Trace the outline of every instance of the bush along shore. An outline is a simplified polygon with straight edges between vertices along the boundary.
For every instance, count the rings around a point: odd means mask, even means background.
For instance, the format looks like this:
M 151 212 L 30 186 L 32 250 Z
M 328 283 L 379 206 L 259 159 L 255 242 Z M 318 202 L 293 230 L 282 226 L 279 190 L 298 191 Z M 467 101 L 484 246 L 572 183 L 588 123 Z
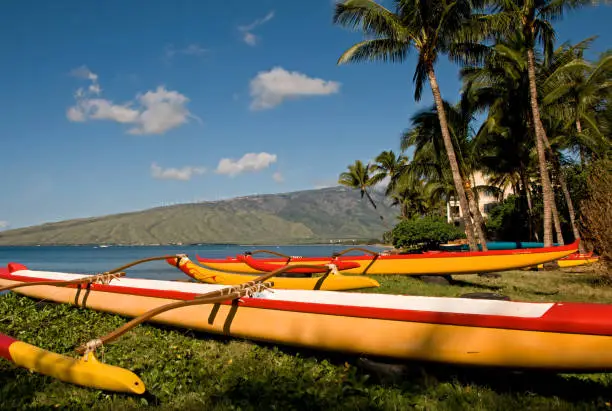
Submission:
M 612 399 L 612 374 L 583 374 L 521 373 L 488 369 L 478 370 L 441 365 L 389 362 L 376 359 L 233 339 L 183 329 L 143 324 L 113 343 L 104 346 L 98 353 L 99 360 L 129 369 L 142 377 L 148 391 L 142 396 L 112 393 L 72 385 L 16 367 L 7 361 L 0 361 L 0 403 L 3 409 L 50 409 L 54 408 L 91 409 L 201 409 L 226 410 L 274 409 L 279 410 L 312 409 L 419 409 L 436 410 L 459 409 L 495 410 L 512 409 L 606 409 Z M 595 275 L 583 269 L 579 272 L 548 271 L 544 272 L 516 271 L 504 272 L 499 279 L 474 275 L 457 276 L 451 285 L 430 284 L 405 276 L 378 276 L 382 287 L 367 292 L 400 293 L 419 295 L 456 296 L 470 292 L 493 292 L 509 296 L 512 300 L 612 302 L 612 289 L 600 285 Z M 29 343 L 63 354 L 74 355 L 74 348 L 84 342 L 106 333 L 129 320 L 123 317 L 57 304 L 41 302 L 11 293 L 0 297 L 0 331 Z

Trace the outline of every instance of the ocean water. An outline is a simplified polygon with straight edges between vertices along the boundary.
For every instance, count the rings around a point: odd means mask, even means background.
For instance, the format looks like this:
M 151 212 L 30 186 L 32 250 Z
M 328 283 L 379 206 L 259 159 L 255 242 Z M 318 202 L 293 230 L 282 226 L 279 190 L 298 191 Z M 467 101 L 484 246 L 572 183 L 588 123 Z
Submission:
M 85 274 L 93 274 L 110 270 L 133 261 L 149 257 L 180 254 L 187 254 L 191 260 L 196 261 L 196 254 L 203 257 L 223 258 L 249 251 L 265 249 L 293 256 L 327 256 L 351 247 L 350 246 L 322 244 L 324 245 L 265 245 L 251 246 L 229 245 L 165 246 L 111 246 L 107 247 L 87 246 L 0 246 L 0 267 L 5 267 L 10 261 L 26 265 L 29 269 L 38 270 Z M 126 275 L 130 277 L 168 280 L 187 279 L 186 275 L 163 260 L 139 264 L 126 270 Z M 381 248 L 373 246 L 359 246 L 380 252 Z M 361 252 L 350 252 L 349 255 L 361 254 Z

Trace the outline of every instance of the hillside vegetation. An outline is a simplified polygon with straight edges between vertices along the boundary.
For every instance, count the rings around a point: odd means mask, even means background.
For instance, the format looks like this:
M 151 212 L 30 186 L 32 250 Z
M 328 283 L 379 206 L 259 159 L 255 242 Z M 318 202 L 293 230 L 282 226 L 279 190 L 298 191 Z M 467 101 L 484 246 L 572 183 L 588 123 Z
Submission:
M 340 186 L 322 189 L 278 194 L 249 196 L 219 201 L 176 205 L 151 209 L 143 211 L 64 221 L 0 232 L 0 245 L 14 245 L 129 244 L 133 245 L 148 244 L 238 243 L 242 244 L 285 243 L 297 243 L 327 241 L 331 239 L 352 239 L 363 240 L 380 239 L 384 231 L 394 224 L 398 211 L 382 202 L 376 211 L 355 191 Z M 384 216 L 384 223 L 378 216 Z

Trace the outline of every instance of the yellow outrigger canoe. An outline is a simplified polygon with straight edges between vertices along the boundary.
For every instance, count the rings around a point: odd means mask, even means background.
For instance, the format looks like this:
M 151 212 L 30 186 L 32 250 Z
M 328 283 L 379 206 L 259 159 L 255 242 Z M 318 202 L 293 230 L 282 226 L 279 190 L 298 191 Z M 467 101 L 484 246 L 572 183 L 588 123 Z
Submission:
M 301 278 L 283 277 L 273 277 L 274 288 L 287 289 L 320 290 L 326 290 L 337 291 L 379 287 L 380 285 L 377 281 L 365 276 L 357 276 L 353 275 L 347 276 L 337 273 L 329 273 L 331 274 L 314 277 Z M 260 271 L 253 271 L 258 274 L 252 275 L 211 270 L 197 264 L 190 260 L 186 255 L 179 259 L 175 258 L 167 258 L 169 264 L 177 267 L 187 275 L 199 281 L 210 284 L 235 285 L 254 280 L 259 275 L 263 273 Z
M 370 254 L 354 256 L 350 255 L 340 255 L 332 258 L 342 261 L 359 263 L 360 267 L 343 270 L 343 274 L 365 274 L 369 275 L 386 274 L 425 275 L 445 275 L 483 273 L 510 270 L 533 266 L 560 259 L 578 251 L 578 240 L 573 243 L 566 245 L 541 248 L 464 252 L 445 252 L 431 251 L 418 254 L 388 254 L 372 252 L 367 250 Z M 204 258 L 196 255 L 198 261 L 215 270 L 223 270 L 238 273 L 251 274 L 259 272 L 237 257 L 228 257 L 224 259 Z M 285 256 L 287 257 L 257 258 L 261 262 L 277 264 L 328 264 L 332 257 L 317 257 Z
M 15 289 L 18 294 L 130 317 L 136 317 L 169 305 L 186 304 L 151 317 L 147 321 L 251 340 L 360 355 L 461 365 L 545 370 L 559 372 L 612 372 L 612 304 L 561 302 L 528 302 L 476 299 L 305 290 L 263 289 L 240 298 L 230 298 L 211 304 L 199 305 L 197 299 L 214 291 L 219 295 L 230 295 L 236 287 L 207 284 L 128 278 L 121 278 L 106 284 L 75 285 L 64 287 L 37 285 Z M 83 274 L 37 271 L 13 263 L 8 269 L 0 269 L 0 287 L 50 280 L 63 281 L 87 277 Z
M 0 333 L 0 357 L 12 362 L 19 366 L 41 374 L 53 377 L 65 382 L 87 387 L 111 391 L 139 394 L 145 393 L 145 385 L 139 377 L 130 371 L 119 367 L 105 364 L 98 361 L 93 352 L 81 358 L 74 358 L 51 352 Z

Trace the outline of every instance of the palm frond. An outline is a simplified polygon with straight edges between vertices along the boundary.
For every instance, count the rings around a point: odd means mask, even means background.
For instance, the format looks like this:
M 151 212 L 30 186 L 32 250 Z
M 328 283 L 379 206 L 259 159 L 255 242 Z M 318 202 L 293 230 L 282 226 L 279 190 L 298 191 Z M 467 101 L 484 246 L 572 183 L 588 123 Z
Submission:
M 366 34 L 397 40 L 405 38 L 405 28 L 397 15 L 380 4 L 372 0 L 347 0 L 341 3 L 336 3 L 332 22 L 354 30 L 359 30 Z
M 404 62 L 410 49 L 410 44 L 403 41 L 385 38 L 365 40 L 352 46 L 341 55 L 337 62 L 338 65 L 355 62 L 366 62 L 378 60 L 384 62 Z

